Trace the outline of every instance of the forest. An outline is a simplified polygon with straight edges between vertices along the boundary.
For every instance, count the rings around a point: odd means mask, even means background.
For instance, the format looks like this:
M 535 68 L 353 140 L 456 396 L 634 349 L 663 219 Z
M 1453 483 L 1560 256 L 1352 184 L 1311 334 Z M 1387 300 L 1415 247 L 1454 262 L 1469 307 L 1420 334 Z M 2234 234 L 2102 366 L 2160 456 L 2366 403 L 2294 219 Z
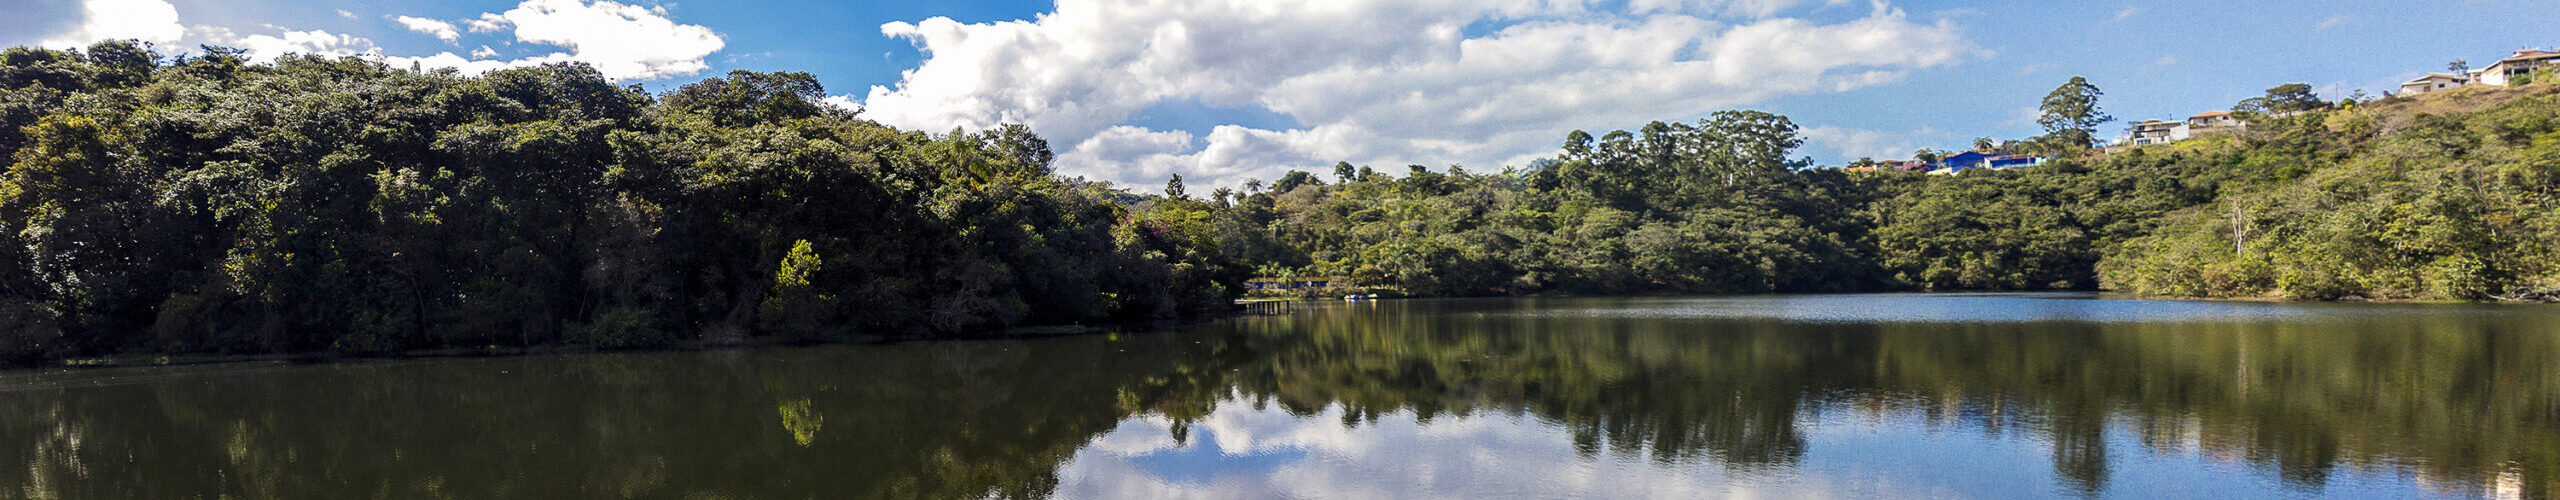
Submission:
M 564 64 L 467 74 L 298 55 L 259 65 L 228 48 L 167 58 L 135 42 L 105 42 L 81 50 L 7 49 L 0 60 L 0 358 L 20 364 L 121 353 L 399 352 L 448 347 L 563 345 L 616 348 L 971 335 L 1027 325 L 1078 325 L 1197 317 L 1223 313 L 1251 276 L 1348 276 L 1364 290 L 1406 296 L 2016 289 L 2115 290 L 2147 295 L 2332 300 L 2545 300 L 2560 297 L 2560 274 L 2552 266 L 2560 169 L 2560 83 L 2328 103 L 2291 84 L 2236 105 L 2249 131 L 2117 152 L 2095 148 L 2098 89 L 2077 77 L 2045 100 L 2047 136 L 1976 144 L 1979 149 L 2057 155 L 2040 167 L 1943 175 L 1822 168 L 1796 154 L 1804 139 L 1786 116 L 1739 110 L 1623 131 L 1567 134 L 1554 158 L 1498 170 L 1340 165 L 1193 195 L 1176 176 L 1159 196 L 1053 172 L 1051 148 L 1026 126 L 940 132 L 895 130 L 819 101 L 825 89 L 807 73 L 739 71 L 662 92 L 615 84 L 584 65 Z
M 585 65 L 552 65 L 479 74 L 398 69 L 367 60 L 288 56 L 272 64 L 248 64 L 238 51 L 219 49 L 165 60 L 141 45 L 109 41 L 78 52 L 15 48 L 0 54 L 0 145 L 12 160 L 0 188 L 0 353 L 17 362 L 130 352 L 388 352 L 443 347 L 586 345 L 608 348 L 957 334 L 1018 325 L 1146 320 L 1222 313 L 1248 271 L 1218 256 L 1206 204 L 1174 202 L 1128 204 L 1128 193 L 1051 173 L 1049 146 L 1022 127 L 940 134 L 893 130 L 817 102 L 824 89 L 807 74 L 738 72 L 657 94 L 612 83 Z

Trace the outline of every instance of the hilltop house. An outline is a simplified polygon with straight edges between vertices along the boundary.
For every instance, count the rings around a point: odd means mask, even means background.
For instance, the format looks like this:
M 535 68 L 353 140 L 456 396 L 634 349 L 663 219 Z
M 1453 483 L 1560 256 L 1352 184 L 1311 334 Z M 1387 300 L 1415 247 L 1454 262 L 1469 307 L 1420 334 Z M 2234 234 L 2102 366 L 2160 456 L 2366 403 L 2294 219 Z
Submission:
M 2124 135 L 2119 136 L 2115 146 L 2110 147 L 2111 151 L 2121 148 L 2165 144 L 2188 139 L 2196 136 L 2225 133 L 2235 133 L 2247 129 L 2247 123 L 2227 111 L 2213 111 L 2194 115 L 2182 120 L 2146 120 L 2134 123 Z
M 2029 167 L 2044 163 L 2048 158 L 2024 154 L 1990 153 L 1975 151 L 1969 151 L 1943 157 L 1936 168 L 1929 173 L 1951 174 L 1970 169 L 1980 168 L 2003 169 Z
M 2560 67 L 2560 52 L 2531 49 L 2517 51 L 2512 55 L 2476 72 L 2472 80 L 2485 85 L 2508 85 L 2513 78 L 2538 69 Z
M 2246 129 L 2246 123 L 2233 116 L 2229 111 L 2211 111 L 2189 117 L 2183 125 L 2187 130 L 2184 135 L 2191 137 L 2200 135 L 2237 132 Z
M 2400 86 L 2400 94 L 2413 96 L 2435 91 L 2457 87 L 2473 82 L 2470 76 L 2439 73 L 2431 73 L 2423 77 L 2406 82 Z
M 2189 128 L 2185 122 L 2161 120 L 2146 120 L 2132 125 L 2128 134 L 2122 141 L 2134 146 L 2142 146 L 2168 143 L 2188 138 Z

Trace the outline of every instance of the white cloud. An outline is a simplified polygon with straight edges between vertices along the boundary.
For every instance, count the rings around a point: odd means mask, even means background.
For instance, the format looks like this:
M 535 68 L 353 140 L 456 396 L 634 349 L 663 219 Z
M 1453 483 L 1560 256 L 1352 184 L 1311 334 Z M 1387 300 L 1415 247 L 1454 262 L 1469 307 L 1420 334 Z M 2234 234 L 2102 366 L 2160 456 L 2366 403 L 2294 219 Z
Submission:
M 484 33 L 500 31 L 506 28 L 510 23 L 505 17 L 492 13 L 483 13 L 477 18 L 464 21 L 473 33 Z
M 298 53 L 334 57 L 362 55 L 378 55 L 378 48 L 369 39 L 319 30 L 296 31 L 286 30 L 274 35 L 260 34 L 226 40 L 226 44 L 249 51 L 249 57 L 255 62 L 270 62 L 284 55 Z
M 344 9 L 338 9 L 334 12 L 345 19 L 355 19 L 359 17 L 352 12 Z
M 828 96 L 820 100 L 821 104 L 849 111 L 858 111 L 862 109 L 861 104 L 848 96 Z
M 2321 31 L 2327 31 L 2348 25 L 2354 20 L 2351 16 L 2341 14 L 2327 18 L 2316 24 L 2315 29 Z
M 434 19 L 409 16 L 394 16 L 391 18 L 411 31 L 428 34 L 449 43 L 454 42 L 458 39 L 460 33 L 456 26 L 451 23 Z
M 593 66 L 606 77 L 616 79 L 651 79 L 693 74 L 708 68 L 705 58 L 725 46 L 721 37 L 707 27 L 677 23 L 667 17 L 666 7 L 646 7 L 599 0 L 525 0 L 505 13 L 487 13 L 461 22 L 474 34 L 513 28 L 516 41 L 567 49 L 562 51 L 514 59 L 498 59 L 499 51 L 483 45 L 463 55 L 447 51 L 428 56 L 385 56 L 369 39 L 319 30 L 296 30 L 268 25 L 278 33 L 241 36 L 221 27 L 197 26 L 196 39 L 250 50 L 252 57 L 268 62 L 289 53 L 373 57 L 398 67 L 455 68 L 468 73 L 563 62 L 583 62 Z M 456 42 L 465 27 L 441 20 L 411 16 L 388 16 L 409 30 L 432 35 L 447 42 Z M 132 0 L 91 0 L 95 3 Z M 168 18 L 174 26 L 174 12 Z
M 884 24 L 883 34 L 912 40 L 929 58 L 894 87 L 872 87 L 861 100 L 871 119 L 927 131 L 1026 123 L 1065 148 L 1059 159 L 1062 172 L 1149 187 L 1178 171 L 1195 185 L 1232 185 L 1247 177 L 1274 178 L 1285 169 L 1319 167 L 1338 161 L 1385 165 L 1457 163 L 1488 170 L 1550 154 L 1567 130 L 1631 126 L 1655 119 L 1673 120 L 1783 96 L 1840 91 L 1895 81 L 1914 70 L 1954 64 L 1981 54 L 1950 22 L 1923 24 L 1880 2 L 1863 18 L 1828 24 L 1793 18 L 1759 18 L 1811 0 L 1672 5 L 1653 1 L 1622 8 L 1571 0 L 1370 0 L 1335 2 L 1307 0 L 1060 0 L 1055 11 L 1032 20 L 966 24 L 944 18 Z M 1202 136 L 1122 125 L 1125 120 L 1157 104 L 1186 100 L 1221 108 L 1265 108 L 1305 126 L 1291 131 L 1220 125 Z M 1462 34 L 1469 25 L 1499 28 L 1471 39 Z
M 162 44 L 178 41 L 186 32 L 173 5 L 163 0 L 84 0 L 83 5 L 83 20 L 80 26 L 72 31 L 45 40 L 39 45 L 51 48 L 73 48 L 82 47 L 99 41 L 117 39 L 135 39 Z
M 1910 159 L 1912 153 L 1921 148 L 1948 148 L 1956 137 L 1952 134 L 1929 127 L 1908 131 L 1883 131 L 1827 126 L 1815 126 L 1802 129 L 1809 149 L 1826 149 L 1845 159 L 1868 158 L 1879 160 Z
M 1726 16 L 1756 18 L 1765 18 L 1809 4 L 1839 5 L 1846 4 L 1848 0 L 1628 0 L 1628 11 L 1635 14 L 1672 13 L 1683 13 L 1710 16 Z
M 2113 23 L 2128 20 L 2140 12 L 2139 7 L 2127 6 L 2118 11 L 2109 19 L 2104 23 Z
M 693 74 L 708 68 L 703 58 L 725 47 L 722 38 L 705 26 L 678 24 L 666 17 L 665 7 L 644 7 L 599 0 L 591 3 L 580 0 L 527 0 L 500 16 L 515 27 L 516 40 L 572 49 L 571 59 L 595 65 L 603 74 L 616 79 L 644 79 Z

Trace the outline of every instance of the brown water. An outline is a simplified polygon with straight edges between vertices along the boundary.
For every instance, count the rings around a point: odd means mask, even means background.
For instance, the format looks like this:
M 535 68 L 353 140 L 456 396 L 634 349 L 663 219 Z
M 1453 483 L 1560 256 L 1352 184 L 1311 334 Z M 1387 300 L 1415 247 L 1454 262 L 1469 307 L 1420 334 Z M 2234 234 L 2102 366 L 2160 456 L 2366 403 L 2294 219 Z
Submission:
M 0 374 L 0 487 L 0 496 L 83 498 L 285 497 L 290 498 L 974 498 L 978 497 L 1185 498 L 2205 497 L 2552 497 L 2560 492 L 2560 306 L 2152 302 L 2038 294 L 1401 301 L 1305 305 L 1290 314 L 1244 318 L 1170 332 L 1029 340 L 280 366 L 255 365 Z

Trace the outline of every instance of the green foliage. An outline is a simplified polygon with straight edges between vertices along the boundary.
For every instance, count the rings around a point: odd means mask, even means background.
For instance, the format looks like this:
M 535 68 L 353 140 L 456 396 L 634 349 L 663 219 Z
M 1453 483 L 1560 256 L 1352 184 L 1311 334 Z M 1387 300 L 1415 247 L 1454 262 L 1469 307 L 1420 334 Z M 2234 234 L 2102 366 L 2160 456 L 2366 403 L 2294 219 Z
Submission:
M 1887 286 L 1872 261 L 1858 209 L 1877 198 L 1876 178 L 1852 178 L 1835 171 L 1799 171 L 1807 162 L 1788 157 L 1801 142 L 1792 123 L 1774 114 L 1739 111 L 1718 113 L 1694 124 L 1653 123 L 1638 132 L 1611 132 L 1595 143 L 1587 132 L 1569 135 L 1563 158 L 1531 170 L 1481 174 L 1454 167 L 1441 172 L 1414 165 L 1403 179 L 1360 173 L 1346 163 L 1336 167 L 1352 181 L 1329 186 L 1306 184 L 1250 195 L 1214 215 L 1227 256 L 1271 275 L 1344 275 L 1363 285 L 1403 294 L 1438 296 L 1541 293 L 1750 292 L 1860 289 Z
M 2560 238 L 2560 222 L 2547 215 L 2560 208 L 2553 181 L 2560 176 L 2560 113 L 2560 97 L 2523 98 L 2494 108 L 2452 115 L 2415 114 L 2395 131 L 2371 136 L 2354 133 L 2358 121 L 2299 121 L 2259 148 L 2254 163 L 2297 163 L 2334 166 L 2311 169 L 2292 181 L 2265 185 L 2242 196 L 2225 196 L 2221 204 L 2174 215 L 2158 230 L 2111 256 L 2105 274 L 2112 286 L 2142 293 L 2320 299 L 2554 299 L 2554 238 Z
M 2060 142 L 2081 147 L 2090 147 L 2097 144 L 2096 127 L 2114 119 L 2099 108 L 2098 100 L 2103 95 L 2102 91 L 2082 77 L 2076 75 L 2047 95 L 2039 105 L 2040 115 L 2038 123 L 2046 129 L 2049 135 L 2057 138 Z
M 1124 253 L 1114 236 L 1137 223 L 1122 191 L 1053 176 L 1047 143 L 1021 126 L 936 135 L 890 129 L 818 102 L 824 90 L 807 74 L 735 72 L 656 96 L 609 82 L 589 66 L 569 64 L 502 70 L 475 77 L 400 70 L 364 60 L 293 57 L 254 66 L 226 48 L 164 62 L 134 43 L 109 42 L 78 53 L 14 47 L 0 56 L 0 155 L 12 159 L 0 178 L 0 321 L 0 355 L 13 362 L 136 351 L 282 352 L 326 349 L 370 353 L 434 347 L 571 343 L 612 347 L 980 332 L 1029 322 L 1068 323 L 1204 314 L 1234 293 L 1214 240 L 1204 237 L 1151 241 L 1150 252 Z M 1105 280 L 1105 276 L 1181 276 L 1171 281 Z
M 1305 171 L 1197 201 L 1175 177 L 1161 198 L 1054 175 L 1047 143 L 1021 125 L 937 134 L 895 130 L 819 102 L 824 90 L 808 74 L 736 72 L 654 96 L 568 63 L 477 75 L 397 70 L 372 61 L 301 56 L 253 66 L 229 48 L 163 61 L 137 43 L 108 42 L 80 52 L 14 48 L 0 54 L 0 270 L 0 356 L 14 362 L 133 351 L 390 351 L 433 347 L 571 343 L 613 347 L 906 335 L 959 335 L 1020 325 L 1161 319 L 1219 313 L 1255 271 L 1351 277 L 1360 289 L 1423 295 L 2107 287 L 2154 294 L 2328 298 L 2546 299 L 2560 297 L 2560 274 L 2551 267 L 2560 154 L 2560 106 L 2542 84 L 2455 103 L 2512 101 L 2475 113 L 2423 97 L 2332 111 L 2296 85 L 2272 88 L 2259 113 L 2247 131 L 2099 157 L 2081 151 L 2100 113 L 2095 88 L 2076 78 L 2047 99 L 2048 136 L 1991 147 L 2063 156 L 2045 167 L 1939 176 L 1809 169 L 1797 127 L 1782 115 L 1725 110 L 1691 123 L 1654 122 L 1632 131 L 1567 134 L 1559 157 L 1493 173 L 1409 165 L 1401 178 L 1340 162 L 1332 185 Z

